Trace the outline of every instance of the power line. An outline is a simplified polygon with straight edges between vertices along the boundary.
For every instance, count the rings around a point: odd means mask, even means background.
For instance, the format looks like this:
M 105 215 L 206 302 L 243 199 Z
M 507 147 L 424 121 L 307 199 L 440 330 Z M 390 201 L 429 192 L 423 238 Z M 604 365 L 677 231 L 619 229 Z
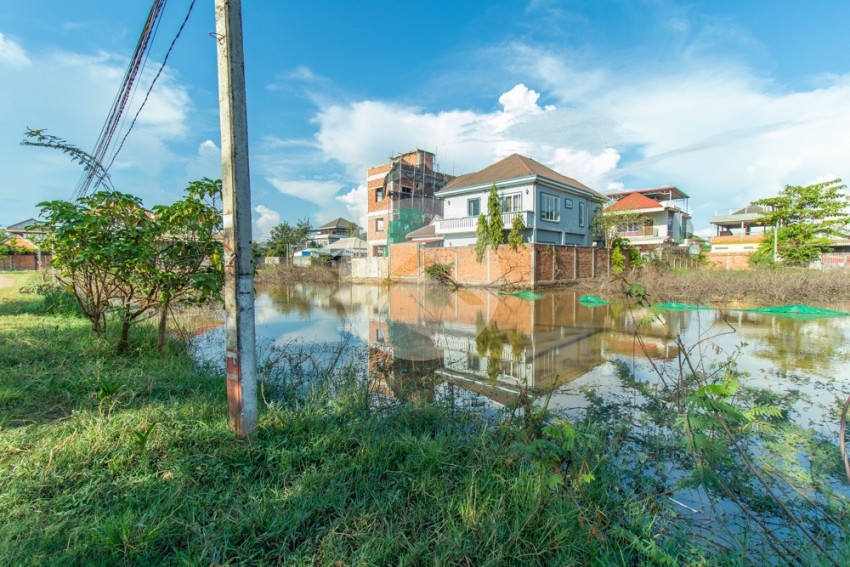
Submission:
M 148 49 L 157 29 L 157 24 L 161 16 L 166 0 L 154 0 L 118 92 L 99 135 L 95 148 L 91 155 L 97 162 L 102 163 L 110 143 L 117 130 L 123 113 L 131 96 L 139 70 L 145 59 Z M 93 185 L 96 187 L 100 184 L 102 177 L 97 177 L 91 172 L 86 172 L 78 184 L 76 191 L 78 197 L 86 194 Z
M 167 63 L 169 57 L 176 43 L 183 31 L 193 10 L 196 0 L 192 0 L 185 16 L 175 36 L 171 42 L 160 67 L 150 84 L 143 100 L 136 112 L 118 147 L 113 154 L 109 162 L 104 169 L 108 172 L 123 147 L 126 140 L 133 128 L 153 89 L 158 79 L 162 73 Z
M 193 10 L 196 0 L 192 0 L 180 25 L 168 48 L 161 64 L 150 84 L 141 103 L 130 122 L 117 147 L 110 155 L 108 163 L 106 159 L 115 136 L 122 130 L 126 120 L 125 112 L 132 103 L 136 90 L 138 77 L 144 72 L 150 51 L 161 22 L 167 0 L 153 0 L 150 10 L 120 87 L 99 136 L 94 150 L 91 155 L 97 163 L 104 164 L 99 175 L 97 171 L 87 171 L 78 183 L 75 196 L 82 196 L 101 185 L 118 156 L 137 121 L 166 65 L 171 54 L 186 25 Z

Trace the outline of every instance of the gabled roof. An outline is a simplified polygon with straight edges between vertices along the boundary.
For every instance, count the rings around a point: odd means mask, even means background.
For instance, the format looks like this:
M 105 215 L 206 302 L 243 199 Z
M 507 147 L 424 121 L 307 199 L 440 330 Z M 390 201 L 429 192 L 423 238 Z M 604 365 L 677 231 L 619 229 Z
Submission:
M 540 177 L 586 191 L 597 197 L 604 198 L 604 196 L 576 180 L 563 175 L 540 163 L 530 158 L 515 153 L 477 172 L 459 176 L 435 193 L 437 195 L 449 191 L 462 188 L 486 185 L 532 176 Z
M 353 225 L 353 223 L 343 218 L 340 217 L 313 230 L 323 230 L 327 229 L 340 228 L 347 229 L 348 227 Z
M 443 239 L 442 234 L 438 237 L 436 234 L 436 224 L 433 222 L 429 224 L 405 234 L 405 238 L 409 240 L 434 239 Z
M 662 209 L 663 207 L 661 203 L 638 192 L 634 192 L 608 206 L 605 210 L 610 212 L 625 211 L 652 209 Z
M 12 225 L 7 226 L 5 230 L 8 231 L 16 231 L 21 232 L 30 231 L 26 228 L 38 222 L 36 219 L 30 218 L 29 219 L 22 221 Z M 32 231 L 35 232 L 41 232 L 39 231 Z

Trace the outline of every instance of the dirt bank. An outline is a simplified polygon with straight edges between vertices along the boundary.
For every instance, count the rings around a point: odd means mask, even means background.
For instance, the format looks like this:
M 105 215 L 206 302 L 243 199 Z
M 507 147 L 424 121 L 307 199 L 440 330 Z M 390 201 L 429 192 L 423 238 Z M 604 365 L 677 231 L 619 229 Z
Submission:
M 577 284 L 577 288 L 588 293 L 605 297 L 611 297 L 622 293 L 629 282 L 645 285 L 652 300 L 658 302 L 674 301 L 697 304 L 710 304 L 738 302 L 766 305 L 798 303 L 819 304 L 850 300 L 850 275 L 839 271 L 822 272 L 804 269 L 757 270 L 734 272 L 699 270 L 683 272 L 663 270 L 646 269 L 619 279 L 615 278 L 603 280 L 583 280 Z

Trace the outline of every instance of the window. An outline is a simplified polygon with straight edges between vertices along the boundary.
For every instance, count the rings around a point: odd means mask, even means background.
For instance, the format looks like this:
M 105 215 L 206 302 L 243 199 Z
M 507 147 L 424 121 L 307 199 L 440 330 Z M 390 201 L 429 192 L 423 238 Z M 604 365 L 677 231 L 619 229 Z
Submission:
M 411 198 L 412 194 L 412 189 L 409 187 L 402 187 L 402 191 L 401 196 L 402 199 L 407 199 Z
M 541 193 L 541 199 L 540 216 L 541 220 L 553 222 L 559 222 L 560 220 L 559 198 L 557 196 Z
M 579 224 L 580 228 L 585 226 L 586 216 L 585 204 L 581 202 L 580 201 L 578 209 L 579 217 Z
M 384 343 L 385 339 L 384 332 L 382 328 L 377 328 L 376 331 L 376 342 Z
M 480 198 L 476 198 L 474 199 L 468 199 L 467 203 L 468 212 L 467 210 L 467 216 L 472 217 L 478 217 L 480 214 Z
M 376 189 L 376 196 L 375 201 L 378 202 L 384 200 L 384 189 L 383 187 Z
M 501 204 L 502 212 L 506 213 L 509 212 L 517 212 L 521 210 L 521 194 L 517 193 L 509 195 L 501 197 Z
M 573 203 L 572 199 L 566 198 L 564 198 L 564 203 L 565 209 L 572 209 L 573 207 Z
M 377 218 L 375 222 L 375 231 L 380 232 L 384 231 L 384 219 L 382 218 Z

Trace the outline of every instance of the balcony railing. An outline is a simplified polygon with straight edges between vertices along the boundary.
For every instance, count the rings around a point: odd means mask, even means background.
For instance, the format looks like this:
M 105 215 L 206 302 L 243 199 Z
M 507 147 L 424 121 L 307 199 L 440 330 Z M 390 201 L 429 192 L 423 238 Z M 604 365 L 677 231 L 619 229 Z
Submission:
M 649 226 L 646 227 L 642 227 L 637 230 L 617 231 L 617 235 L 624 238 L 652 237 L 659 237 L 659 229 Z
M 436 222 L 436 234 L 476 232 L 478 217 L 460 217 L 462 218 L 443 219 Z M 520 211 L 501 214 L 503 224 L 506 230 L 510 229 L 513 223 L 515 216 L 521 215 L 524 223 L 527 228 L 531 228 L 533 221 L 533 211 Z

